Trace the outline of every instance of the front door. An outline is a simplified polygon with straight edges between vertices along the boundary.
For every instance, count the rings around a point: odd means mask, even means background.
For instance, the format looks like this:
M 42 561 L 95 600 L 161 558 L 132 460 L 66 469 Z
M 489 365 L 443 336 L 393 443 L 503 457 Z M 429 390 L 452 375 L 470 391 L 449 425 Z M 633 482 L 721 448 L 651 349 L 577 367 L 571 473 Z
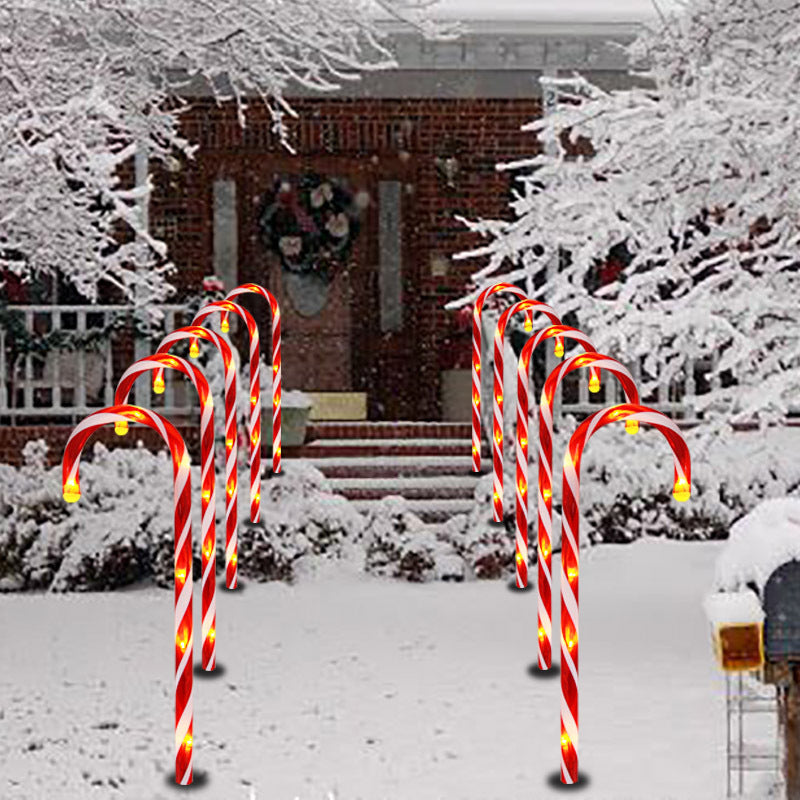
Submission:
M 306 159 L 292 155 L 249 153 L 200 156 L 201 166 L 218 190 L 210 200 L 216 207 L 214 228 L 235 228 L 227 237 L 236 243 L 226 249 L 224 236 L 217 236 L 214 260 L 221 275 L 229 268 L 226 283 L 254 281 L 274 293 L 280 305 L 282 317 L 282 373 L 284 390 L 301 389 L 310 392 L 356 392 L 365 394 L 369 420 L 416 419 L 419 375 L 415 365 L 420 324 L 415 319 L 416 299 L 413 249 L 409 240 L 414 177 L 411 169 L 364 158 L 323 156 Z M 263 221 L 265 210 L 274 205 L 276 181 L 296 187 L 311 174 L 337 181 L 359 207 L 359 231 L 351 240 L 346 259 L 332 270 L 329 281 L 319 279 L 309 262 L 292 271 L 283 264 L 274 240 L 266 242 Z M 261 352 L 269 352 L 270 316 L 264 302 L 244 295 L 239 300 L 255 315 L 266 342 Z M 284 242 L 292 256 L 298 242 Z M 267 234 L 276 231 L 275 225 L 268 221 Z M 308 214 L 301 206 L 301 219 Z
M 239 280 L 256 282 L 271 290 L 280 304 L 282 319 L 282 370 L 284 390 L 299 389 L 312 392 L 365 392 L 367 382 L 361 377 L 369 373 L 369 365 L 364 362 L 357 342 L 367 334 L 372 320 L 370 301 L 375 282 L 371 275 L 369 252 L 372 217 L 368 206 L 369 180 L 341 161 L 315 159 L 313 171 L 298 158 L 273 156 L 248 157 L 238 176 L 241 257 L 239 261 Z M 344 205 L 362 208 L 351 216 L 334 213 Z M 327 257 L 331 243 L 345 254 Z M 318 235 L 327 217 L 328 235 Z

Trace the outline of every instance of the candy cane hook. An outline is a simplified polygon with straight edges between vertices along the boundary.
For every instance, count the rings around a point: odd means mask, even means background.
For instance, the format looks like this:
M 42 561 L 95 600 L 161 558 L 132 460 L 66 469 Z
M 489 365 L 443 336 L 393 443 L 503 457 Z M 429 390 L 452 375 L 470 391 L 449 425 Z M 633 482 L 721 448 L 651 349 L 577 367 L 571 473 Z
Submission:
M 269 304 L 272 316 L 272 377 L 273 399 L 273 422 L 272 426 L 273 446 L 273 473 L 277 474 L 281 472 L 281 318 L 279 306 L 275 297 L 267 290 L 255 283 L 246 283 L 229 292 L 225 299 L 230 301 L 241 294 L 252 293 L 260 294 Z
M 552 450 L 553 428 L 552 410 L 555 394 L 563 378 L 572 371 L 587 366 L 595 374 L 602 369 L 614 374 L 621 384 L 628 402 L 638 404 L 640 399 L 634 379 L 623 365 L 611 357 L 593 352 L 569 358 L 550 373 L 542 390 L 539 409 L 539 460 L 538 483 L 538 582 L 537 587 L 538 613 L 538 663 L 540 669 L 549 669 L 551 665 L 552 572 L 551 568 L 552 548 Z M 626 431 L 631 434 L 638 432 L 638 422 L 630 419 L 626 424 Z
M 480 381 L 481 359 L 481 316 L 485 301 L 492 295 L 499 292 L 507 291 L 521 299 L 525 299 L 526 295 L 522 290 L 512 284 L 506 283 L 497 283 L 481 292 L 475 302 L 473 309 L 472 364 L 472 472 L 480 472 L 481 462 L 481 421 L 480 412 L 481 400 Z
M 689 500 L 691 483 L 691 465 L 688 447 L 677 425 L 663 414 L 653 409 L 636 404 L 620 404 L 596 412 L 583 421 L 571 437 L 563 463 L 562 564 L 561 587 L 561 687 L 562 691 L 561 712 L 561 781 L 570 785 L 578 780 L 578 581 L 579 525 L 579 481 L 582 453 L 589 439 L 596 430 L 613 421 L 623 419 L 653 426 L 664 435 L 673 452 L 674 470 L 673 495 L 677 501 Z
M 261 438 L 260 356 L 260 346 L 258 328 L 251 314 L 239 305 L 228 300 L 211 302 L 199 310 L 191 325 L 201 325 L 209 315 L 216 313 L 235 313 L 246 323 L 250 340 L 249 357 L 250 371 L 250 396 L 249 400 L 250 416 L 249 422 L 250 482 L 250 522 L 260 522 Z
M 238 455 L 236 416 L 238 404 L 237 389 L 237 366 L 230 346 L 225 339 L 215 332 L 200 326 L 189 326 L 173 331 L 163 338 L 155 352 L 160 353 L 167 353 L 175 343 L 188 338 L 194 341 L 201 339 L 209 341 L 215 346 L 222 356 L 224 368 L 225 436 L 226 465 L 225 482 L 226 486 L 225 501 L 226 533 L 225 555 L 226 585 L 228 589 L 236 589 L 238 581 L 237 554 L 238 548 L 238 512 L 237 508 L 238 488 L 237 463 Z M 164 390 L 163 367 L 154 373 L 153 388 L 157 393 Z
M 504 359 L 504 339 L 506 328 L 511 317 L 522 310 L 531 313 L 539 312 L 545 314 L 552 324 L 560 325 L 561 321 L 551 307 L 541 302 L 529 299 L 525 299 L 504 310 L 501 315 L 495 328 L 494 343 L 493 421 L 493 521 L 501 524 L 503 520 L 503 431 Z M 563 340 L 559 338 L 562 343 L 562 355 L 563 353 Z
M 573 339 L 583 346 L 586 351 L 594 351 L 595 348 L 583 332 L 566 325 L 554 325 L 539 330 L 527 340 L 521 351 L 518 363 L 517 380 L 516 476 L 516 495 L 515 510 L 516 532 L 516 551 L 515 555 L 517 588 L 527 587 L 528 547 L 528 448 L 529 368 L 533 351 L 543 340 L 554 337 L 563 343 L 563 337 Z M 599 387 L 599 380 L 595 368 L 591 368 L 591 381 L 596 381 Z M 541 565 L 542 553 L 540 548 L 538 556 Z M 549 559 L 549 546 L 546 550 Z
M 201 406 L 201 541 L 202 581 L 201 597 L 202 603 L 202 668 L 208 671 L 214 670 L 216 662 L 216 582 L 215 472 L 214 465 L 215 457 L 213 401 L 207 380 L 199 369 L 183 359 L 162 353 L 152 355 L 134 362 L 121 377 L 115 392 L 115 405 L 125 405 L 136 378 L 146 372 L 167 368 L 175 369 L 188 377 L 197 390 Z M 119 435 L 127 434 L 127 422 L 121 421 L 115 424 L 115 432 Z
M 128 405 L 119 405 L 100 410 L 89 415 L 74 428 L 65 447 L 62 465 L 63 495 L 66 502 L 77 502 L 80 498 L 79 462 L 84 445 L 93 432 L 106 424 L 131 421 L 143 423 L 160 433 L 169 447 L 173 461 L 175 556 L 174 560 L 175 656 L 175 782 L 182 785 L 191 784 L 193 780 L 193 697 L 192 558 L 191 513 L 191 478 L 190 461 L 183 439 L 173 425 L 155 412 Z

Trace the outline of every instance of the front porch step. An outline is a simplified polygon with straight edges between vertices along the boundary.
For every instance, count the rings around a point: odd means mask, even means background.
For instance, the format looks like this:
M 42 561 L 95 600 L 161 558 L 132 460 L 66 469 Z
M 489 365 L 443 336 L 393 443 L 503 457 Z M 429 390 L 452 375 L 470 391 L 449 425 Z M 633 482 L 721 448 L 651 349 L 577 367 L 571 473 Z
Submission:
M 435 422 L 413 422 L 407 421 L 389 422 L 336 421 L 334 422 L 310 422 L 307 429 L 307 440 L 326 439 L 343 439 L 387 438 L 398 439 L 408 438 L 425 439 L 436 439 L 443 438 L 463 440 L 471 440 L 471 423 Z
M 457 513 L 465 513 L 472 509 L 475 488 L 482 475 L 491 470 L 491 458 L 487 446 L 482 447 L 481 473 L 472 473 L 471 440 L 471 425 L 467 423 L 411 422 L 331 422 L 314 422 L 308 427 L 306 442 L 303 446 L 284 449 L 284 459 L 302 459 L 319 469 L 328 480 L 331 490 L 351 500 L 360 511 L 368 510 L 385 497 L 398 495 L 406 499 L 412 511 L 426 522 L 442 521 Z
M 442 456 L 469 456 L 471 449 L 470 440 L 448 439 L 414 439 L 366 438 L 364 439 L 318 439 L 304 445 L 291 454 L 307 458 L 360 457 L 367 456 L 423 456 L 435 454 Z
M 428 499 L 423 500 L 411 499 L 407 501 L 411 511 L 421 518 L 423 522 L 434 523 L 443 522 L 460 513 L 469 513 L 473 504 L 471 500 L 461 499 L 440 499 L 436 500 Z M 361 513 L 367 513 L 378 504 L 380 500 L 371 499 L 369 500 L 355 500 L 353 504 Z
M 471 476 L 478 477 L 492 468 L 491 458 L 483 458 L 481 464 L 481 473 L 474 473 L 472 469 L 472 459 L 468 456 L 450 456 L 432 455 L 410 456 L 363 456 L 304 459 L 331 478 L 356 478 L 360 477 L 385 478 L 435 476 Z
M 400 495 L 407 499 L 468 499 L 473 497 L 476 484 L 478 479 L 467 476 L 448 476 L 402 478 L 404 477 L 371 477 L 329 478 L 328 480 L 333 490 L 352 500 L 363 499 L 379 499 L 388 495 Z

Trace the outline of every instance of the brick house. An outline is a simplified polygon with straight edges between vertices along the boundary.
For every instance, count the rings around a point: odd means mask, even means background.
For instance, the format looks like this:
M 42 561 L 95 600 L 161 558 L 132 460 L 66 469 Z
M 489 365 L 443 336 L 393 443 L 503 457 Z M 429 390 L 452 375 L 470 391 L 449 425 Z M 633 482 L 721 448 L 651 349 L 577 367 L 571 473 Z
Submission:
M 469 391 L 449 393 L 470 365 L 470 335 L 456 313 L 444 311 L 444 304 L 462 294 L 476 263 L 452 262 L 451 255 L 477 243 L 457 219 L 507 216 L 510 178 L 495 171 L 495 164 L 534 154 L 537 143 L 519 128 L 543 113 L 539 76 L 581 72 L 606 89 L 630 86 L 624 55 L 610 43 L 631 41 L 643 14 L 609 11 L 604 4 L 574 0 L 577 11 L 569 18 L 560 10 L 541 11 L 549 4 L 519 3 L 494 19 L 455 2 L 452 10 L 469 14 L 460 40 L 431 42 L 397 23 L 386 23 L 399 66 L 393 70 L 368 74 L 331 95 L 288 94 L 300 117 L 287 124 L 296 155 L 279 144 L 265 110 L 254 102 L 242 129 L 232 103 L 219 106 L 198 92 L 182 121 L 184 135 L 199 146 L 194 160 L 150 170 L 156 187 L 147 210 L 151 231 L 166 241 L 177 271 L 172 280 L 178 290 L 176 302 L 200 289 L 204 275 L 220 275 L 227 290 L 247 280 L 264 285 L 280 299 L 283 327 L 283 387 L 324 394 L 322 405 L 345 395 L 339 416 L 382 421 L 461 421 L 469 419 Z M 326 287 L 287 274 L 277 254 L 266 247 L 258 225 L 266 199 L 278 180 L 293 183 L 309 172 L 334 180 L 362 200 L 359 227 L 347 259 Z M 83 416 L 88 402 L 79 403 L 81 390 L 44 386 L 46 370 L 26 369 L 14 391 L 0 385 L 0 419 L 16 406 L 0 442 L 4 460 L 17 461 L 20 443 L 42 429 L 25 428 L 27 423 Z M 132 348 L 122 348 L 106 358 L 105 382 L 112 385 L 133 358 Z M 67 412 L 55 416 L 33 412 L 28 403 L 39 389 Z M 268 331 L 268 314 L 260 301 L 244 303 Z M 58 432 L 48 423 L 46 434 L 57 442 L 67 437 L 69 424 Z M 142 154 L 135 167 L 140 180 L 148 166 Z M 66 313 L 49 324 L 66 325 Z
M 159 173 L 150 212 L 152 230 L 167 241 L 179 271 L 175 280 L 181 288 L 196 289 L 204 275 L 216 273 L 229 288 L 245 281 L 259 282 L 277 295 L 282 309 L 284 346 L 283 369 L 285 387 L 317 392 L 363 393 L 370 420 L 437 420 L 464 416 L 465 408 L 442 407 L 442 376 L 446 371 L 470 365 L 470 335 L 443 305 L 462 294 L 475 263 L 452 262 L 451 255 L 476 243 L 456 217 L 499 217 L 508 214 L 509 178 L 495 170 L 495 164 L 535 153 L 536 142 L 519 128 L 542 113 L 538 75 L 579 69 L 607 88 L 629 85 L 622 56 L 606 43 L 630 39 L 634 23 L 566 24 L 557 20 L 515 19 L 498 22 L 473 19 L 461 41 L 432 43 L 399 28 L 392 33 L 399 69 L 374 73 L 330 96 L 290 96 L 300 118 L 288 126 L 296 155 L 289 154 L 270 131 L 270 121 L 264 109 L 254 104 L 242 129 L 232 105 L 219 107 L 200 96 L 182 122 L 186 136 L 200 145 L 196 158 L 178 171 Z M 345 268 L 331 282 L 322 308 L 303 309 L 302 288 L 293 290 L 276 254 L 265 247 L 257 225 L 265 197 L 278 177 L 292 182 L 308 171 L 340 180 L 369 201 L 362 213 L 360 230 Z M 255 302 L 250 306 L 266 324 L 266 312 Z

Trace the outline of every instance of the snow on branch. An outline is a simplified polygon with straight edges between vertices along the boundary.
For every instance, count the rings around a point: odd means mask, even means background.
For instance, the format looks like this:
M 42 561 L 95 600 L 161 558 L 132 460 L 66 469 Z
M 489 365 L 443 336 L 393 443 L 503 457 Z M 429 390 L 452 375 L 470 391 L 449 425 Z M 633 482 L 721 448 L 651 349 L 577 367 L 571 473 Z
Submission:
M 290 148 L 284 119 L 295 114 L 284 95 L 291 87 L 330 92 L 365 71 L 387 68 L 395 63 L 369 8 L 357 0 L 37 0 L 11 0 L 0 7 L 0 267 L 26 279 L 38 274 L 61 274 L 92 300 L 102 282 L 110 283 L 141 303 L 163 300 L 170 291 L 164 245 L 147 236 L 139 204 L 147 199 L 120 184 L 119 169 L 141 146 L 152 160 L 191 156 L 195 148 L 179 134 L 178 118 L 187 107 L 186 93 L 190 87 L 221 100 L 235 98 L 241 125 L 245 125 L 247 106 L 255 100 L 267 105 L 276 135 Z M 437 29 L 425 24 L 425 3 L 412 0 L 380 0 L 380 7 L 434 35 Z
M 787 0 L 689 0 L 681 14 L 663 19 L 627 47 L 637 84 L 629 90 L 604 91 L 582 76 L 544 80 L 560 99 L 551 112 L 522 129 L 537 137 L 543 152 L 497 167 L 512 173 L 517 189 L 510 221 L 482 220 L 466 222 L 484 241 L 455 257 L 485 259 L 472 275 L 469 297 L 494 282 L 542 279 L 536 294 L 564 315 L 572 311 L 600 349 L 627 363 L 652 352 L 660 365 L 722 358 L 712 374 L 720 379 L 698 402 L 716 420 L 768 419 L 797 400 L 800 381 L 800 307 L 795 300 L 800 290 L 800 108 L 796 100 L 800 87 L 796 58 L 800 37 L 800 3 Z M 548 275 L 548 264 L 560 265 Z

